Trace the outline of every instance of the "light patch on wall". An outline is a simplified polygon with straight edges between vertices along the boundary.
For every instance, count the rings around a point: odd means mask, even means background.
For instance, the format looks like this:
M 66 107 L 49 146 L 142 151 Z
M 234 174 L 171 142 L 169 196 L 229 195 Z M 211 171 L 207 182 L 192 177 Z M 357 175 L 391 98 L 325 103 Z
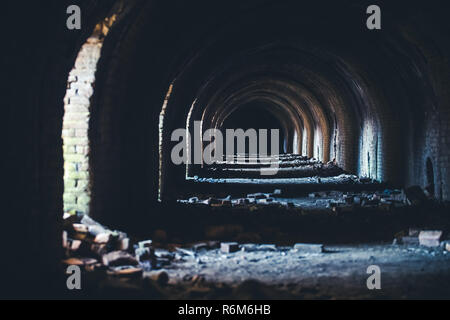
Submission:
M 360 138 L 359 166 L 358 172 L 360 176 L 369 177 L 369 178 L 378 179 L 377 170 L 377 142 L 378 140 L 377 131 L 374 124 L 370 121 L 365 121 Z
M 116 20 L 118 16 L 112 15 L 96 25 L 93 32 L 81 49 L 75 61 L 75 65 L 69 74 L 66 93 L 64 100 L 64 111 L 62 136 L 63 140 L 64 172 L 64 192 L 63 196 L 64 212 L 79 212 L 88 214 L 89 209 L 90 197 L 89 186 L 90 182 L 89 171 L 89 150 L 88 129 L 90 114 L 90 99 L 94 91 L 95 75 L 103 44 L 103 40 Z
M 158 201 L 162 201 L 161 200 L 162 178 L 163 156 L 163 140 L 164 120 L 168 103 L 173 90 L 174 84 L 176 80 L 173 80 L 171 84 L 170 84 L 166 93 L 159 117 L 159 166 L 158 189 Z
M 308 156 L 307 151 L 308 153 L 308 141 L 307 132 L 306 128 L 303 129 L 302 142 L 302 156 Z
M 293 153 L 295 154 L 299 154 L 298 141 L 299 138 L 297 132 L 298 131 L 294 131 L 293 140 Z
M 323 158 L 323 136 L 320 127 L 316 127 L 314 131 L 314 141 L 313 146 L 314 144 L 313 153 L 313 157 L 319 160 L 322 160 Z

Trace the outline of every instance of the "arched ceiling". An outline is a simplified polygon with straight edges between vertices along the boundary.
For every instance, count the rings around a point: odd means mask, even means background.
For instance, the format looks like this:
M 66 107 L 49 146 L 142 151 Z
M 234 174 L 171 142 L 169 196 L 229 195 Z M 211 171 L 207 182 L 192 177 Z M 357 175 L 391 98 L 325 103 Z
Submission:
M 307 154 L 312 156 L 320 146 L 322 160 L 336 159 L 343 168 L 350 172 L 365 174 L 365 159 L 372 158 L 371 175 L 381 180 L 390 179 L 400 182 L 405 172 L 406 150 L 409 146 L 403 142 L 410 136 L 412 126 L 421 126 L 420 121 L 428 108 L 437 107 L 423 54 L 432 48 L 412 22 L 421 18 L 401 16 L 403 6 L 399 4 L 383 4 L 383 28 L 389 31 L 368 31 L 365 25 L 367 1 L 323 2 L 305 3 L 297 1 L 285 0 L 281 1 L 232 1 L 220 3 L 174 1 L 169 4 L 157 1 L 150 1 L 139 7 L 121 27 L 122 33 L 114 39 L 124 42 L 133 35 L 133 50 L 123 44 L 122 51 L 131 51 L 129 56 L 140 79 L 152 78 L 153 83 L 143 83 L 130 90 L 138 98 L 140 88 L 146 88 L 152 95 L 152 107 L 156 104 L 158 91 L 160 110 L 165 94 L 160 92 L 172 86 L 172 91 L 164 106 L 161 165 L 170 167 L 164 172 L 177 172 L 167 159 L 171 148 L 170 133 L 192 121 L 202 121 L 202 128 L 219 127 L 232 112 L 251 101 L 262 100 L 269 102 L 284 125 L 307 140 Z

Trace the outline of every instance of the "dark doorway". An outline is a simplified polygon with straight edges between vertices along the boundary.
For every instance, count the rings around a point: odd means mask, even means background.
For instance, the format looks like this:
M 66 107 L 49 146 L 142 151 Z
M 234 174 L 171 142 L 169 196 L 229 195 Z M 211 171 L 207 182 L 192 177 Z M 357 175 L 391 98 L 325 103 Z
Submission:
M 242 129 L 245 131 L 249 129 L 254 129 L 258 132 L 259 129 L 267 129 L 270 137 L 270 129 L 279 129 L 279 150 L 270 150 L 270 143 L 268 146 L 268 150 L 269 154 L 277 153 L 280 154 L 285 153 L 286 146 L 285 135 L 282 124 L 274 114 L 267 110 L 274 109 L 271 105 L 261 101 L 255 101 L 239 108 L 229 115 L 225 120 L 221 129 L 225 132 L 226 129 Z M 246 150 L 249 150 L 248 141 L 246 141 Z

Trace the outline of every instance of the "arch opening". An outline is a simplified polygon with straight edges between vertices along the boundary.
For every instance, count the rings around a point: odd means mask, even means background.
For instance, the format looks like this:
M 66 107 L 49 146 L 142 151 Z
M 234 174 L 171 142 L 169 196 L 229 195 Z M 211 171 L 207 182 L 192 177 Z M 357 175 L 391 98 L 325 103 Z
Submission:
M 89 214 L 91 195 L 91 178 L 89 164 L 90 143 L 88 136 L 91 109 L 91 99 L 94 93 L 97 67 L 100 58 L 104 40 L 117 17 L 115 13 L 112 15 L 99 22 L 95 27 L 92 33 L 81 48 L 76 58 L 74 66 L 70 72 L 67 81 L 67 88 L 64 100 L 64 111 L 62 132 L 64 165 L 64 192 L 63 196 L 64 212 L 74 213 Z
M 269 131 L 275 129 L 279 131 L 278 150 L 271 150 L 271 144 L 266 145 L 268 154 L 285 154 L 288 146 L 288 130 L 281 122 L 273 112 L 267 111 L 273 109 L 273 106 L 267 104 L 261 101 L 254 101 L 246 105 L 241 106 L 231 113 L 223 122 L 220 129 L 224 134 L 227 129 L 237 130 L 235 129 L 242 129 L 245 131 L 252 129 L 258 133 L 262 128 Z M 249 140 L 246 140 L 245 153 L 248 154 L 250 149 Z M 235 150 L 231 151 L 226 150 L 226 154 L 236 154 L 237 150 L 235 147 Z

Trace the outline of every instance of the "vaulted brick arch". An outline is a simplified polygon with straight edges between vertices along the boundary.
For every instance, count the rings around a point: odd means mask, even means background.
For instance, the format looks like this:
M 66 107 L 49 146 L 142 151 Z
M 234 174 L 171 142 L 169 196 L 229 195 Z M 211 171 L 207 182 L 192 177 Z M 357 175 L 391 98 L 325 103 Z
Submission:
M 385 31 L 369 33 L 360 19 L 365 6 L 359 1 L 332 3 L 325 9 L 319 4 L 311 3 L 301 7 L 294 1 L 230 1 L 213 4 L 209 1 L 137 1 L 122 2 L 123 16 L 105 38 L 95 77 L 95 90 L 91 98 L 89 128 L 91 197 L 90 214 L 113 226 L 137 228 L 136 222 L 149 217 L 156 219 L 163 214 L 157 201 L 160 173 L 163 184 L 161 191 L 170 196 L 183 186 L 185 168 L 173 168 L 167 156 L 171 146 L 163 143 L 159 153 L 160 114 L 169 86 L 174 86 L 166 105 L 162 135 L 165 140 L 173 128 L 185 127 L 189 112 L 209 79 L 219 79 L 220 73 L 246 62 L 249 67 L 257 65 L 252 58 L 266 49 L 268 65 L 289 60 L 290 80 L 301 84 L 302 97 L 318 107 L 314 117 L 322 131 L 322 137 L 329 146 L 329 160 L 334 158 L 349 171 L 404 185 L 427 185 L 427 158 L 432 162 L 436 197 L 445 200 L 450 198 L 449 129 L 450 117 L 448 20 L 444 11 L 424 2 L 425 9 L 412 4 L 386 3 L 383 12 Z M 6 124 L 1 127 L 5 150 L 2 161 L 6 169 L 3 187 L 6 200 L 4 206 L 7 223 L 1 239 L 4 244 L 15 238 L 14 246 L 7 246 L 5 255 L 18 263 L 2 265 L 2 273 L 10 276 L 2 287 L 12 289 L 13 295 L 34 294 L 29 287 L 53 289 L 52 278 L 59 266 L 64 187 L 63 148 L 62 131 L 67 80 L 78 54 L 97 24 L 109 15 L 117 1 L 78 1 L 84 14 L 82 31 L 70 31 L 65 28 L 65 10 L 72 2 L 63 0 L 44 6 L 40 3 L 27 3 L 28 10 L 24 11 L 22 2 L 7 2 L 3 22 L 11 27 L 5 36 L 11 50 L 3 50 L 5 92 L 2 97 Z M 305 115 L 312 107 L 302 102 L 305 112 L 295 123 L 303 134 L 308 124 L 314 122 Z M 299 96 L 282 102 L 279 96 L 269 95 L 290 115 Z M 34 262 L 39 276 L 24 279 L 30 259 Z M 213 96 L 205 91 L 205 105 Z

